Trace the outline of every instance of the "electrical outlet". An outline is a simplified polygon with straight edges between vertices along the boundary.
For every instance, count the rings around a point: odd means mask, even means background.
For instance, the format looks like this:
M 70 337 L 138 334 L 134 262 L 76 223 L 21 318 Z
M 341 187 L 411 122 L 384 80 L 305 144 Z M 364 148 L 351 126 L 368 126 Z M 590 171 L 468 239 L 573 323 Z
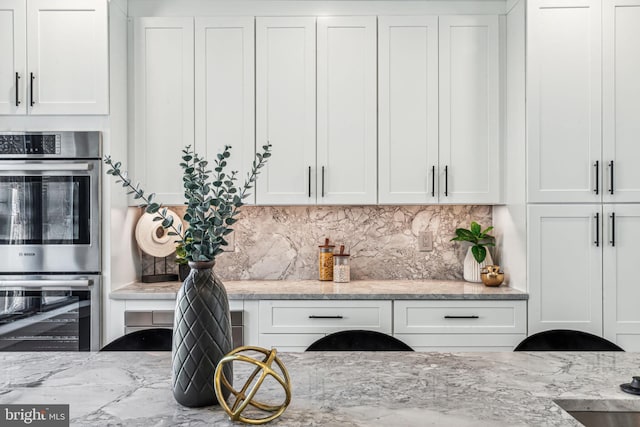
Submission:
M 433 250 L 433 236 L 431 232 L 427 231 L 420 231 L 418 238 L 418 250 L 421 252 L 427 252 Z

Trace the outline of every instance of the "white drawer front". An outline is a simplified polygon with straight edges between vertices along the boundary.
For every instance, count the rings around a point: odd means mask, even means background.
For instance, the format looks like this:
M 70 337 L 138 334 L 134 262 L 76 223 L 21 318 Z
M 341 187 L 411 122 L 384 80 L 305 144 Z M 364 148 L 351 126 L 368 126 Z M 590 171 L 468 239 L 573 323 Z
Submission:
M 330 333 L 343 330 L 363 329 L 376 331 L 391 334 L 392 308 L 392 301 L 371 301 L 367 300 L 345 301 L 291 300 L 275 301 L 265 300 L 260 302 L 260 333 L 300 333 L 304 334 L 315 333 Z
M 526 333 L 526 301 L 450 301 L 394 301 L 394 334 L 462 333 L 507 334 Z

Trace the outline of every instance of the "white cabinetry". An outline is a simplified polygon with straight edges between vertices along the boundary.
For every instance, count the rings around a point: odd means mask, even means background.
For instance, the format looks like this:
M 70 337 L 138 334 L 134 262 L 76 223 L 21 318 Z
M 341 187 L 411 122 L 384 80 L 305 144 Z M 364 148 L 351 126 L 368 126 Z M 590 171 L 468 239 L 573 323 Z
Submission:
M 318 204 L 375 204 L 377 199 L 376 128 L 376 17 L 320 17 L 317 21 L 317 106 L 317 164 L 320 174 Z
M 243 183 L 250 168 L 255 154 L 254 130 L 254 17 L 217 17 L 215 18 L 195 18 L 195 148 L 198 153 L 213 162 L 217 153 L 221 152 L 227 144 L 231 146 L 231 157 L 227 158 L 228 171 L 238 171 L 238 183 Z
M 194 144 L 194 43 L 192 18 L 140 18 L 135 21 L 134 35 L 135 109 L 134 121 L 135 137 L 133 144 L 134 162 L 133 177 L 148 188 L 152 188 L 156 191 L 158 200 L 165 204 L 181 204 L 185 201 L 181 177 L 182 173 L 179 163 L 184 146 Z
M 579 330 L 602 336 L 602 252 L 601 248 L 604 243 L 602 237 L 603 219 L 600 205 L 530 205 L 528 219 L 529 293 L 529 334 L 552 329 L 564 329 Z
M 464 300 L 411 301 L 399 300 L 394 302 L 394 336 L 407 344 L 417 351 L 512 351 L 515 346 L 526 337 L 527 323 L 527 301 L 480 301 Z
M 603 0 L 603 150 L 602 154 L 603 190 L 603 201 L 608 202 L 640 202 L 640 169 L 637 164 L 637 160 L 640 156 L 640 85 L 640 55 L 637 50 L 640 43 L 640 0 Z
M 3 59 L 0 69 L 0 114 L 66 115 L 108 114 L 108 20 L 106 0 L 0 0 L 0 53 Z
M 27 47 L 29 74 L 26 79 L 30 87 L 29 110 L 30 114 L 108 114 L 108 33 L 107 2 L 103 0 L 27 0 Z
M 256 203 L 261 204 L 315 204 L 316 198 L 316 19 L 311 17 L 302 18 L 286 17 L 256 18 L 256 139 L 258 148 L 270 141 L 272 145 L 272 156 L 258 178 L 256 185 Z
M 182 170 L 179 165 L 184 147 L 190 144 L 199 155 L 208 159 L 212 168 L 216 155 L 227 145 L 232 146 L 232 155 L 228 160 L 228 171 L 238 171 L 238 184 L 243 183 L 254 156 L 254 26 L 252 17 L 226 17 L 222 18 L 199 18 L 195 20 L 191 18 L 140 18 L 135 21 L 134 35 L 135 137 L 133 144 L 134 165 L 133 176 L 144 185 L 156 191 L 159 200 L 166 204 L 184 204 Z
M 498 16 L 440 16 L 439 21 L 439 73 L 440 151 L 439 155 L 440 173 L 440 201 L 446 203 L 496 203 L 500 201 L 501 190 L 500 175 L 501 169 L 499 119 L 499 43 Z
M 270 17 L 256 19 L 256 131 L 258 148 L 268 141 L 273 145 L 273 155 L 258 179 L 256 192 L 258 204 L 376 204 L 376 17 L 318 18 L 316 33 L 316 18 Z
M 324 336 L 334 332 L 346 330 L 369 330 L 388 334 L 392 333 L 392 301 L 358 300 L 341 300 L 331 301 L 309 300 L 264 300 L 259 302 L 259 346 L 268 348 L 276 347 L 281 351 L 303 351 L 311 344 Z
M 406 17 L 380 17 L 378 21 L 378 50 L 379 58 L 378 77 L 379 99 L 379 118 L 378 199 L 380 203 L 438 203 L 437 175 L 438 171 L 438 20 L 436 16 Z
M 386 203 L 499 203 L 501 199 L 501 160 L 499 120 L 499 32 L 497 16 L 474 16 L 460 15 L 435 17 L 381 17 L 379 24 L 379 126 L 380 130 L 379 183 L 379 202 Z
M 26 114 L 26 109 L 26 56 L 26 4 L 24 0 L 0 0 L 0 58 L 3 58 L 0 62 L 0 114 Z
M 640 125 L 637 118 L 640 113 L 640 86 L 637 82 L 637 76 L 640 71 L 640 61 L 636 48 L 640 38 L 640 3 L 636 0 L 574 0 L 570 1 L 541 0 L 529 2 L 528 115 L 528 202 L 640 202 L 640 171 L 632 160 L 640 155 L 637 137 L 640 133 Z
M 640 312 L 637 305 L 640 300 L 640 292 L 638 266 L 638 243 L 640 239 L 640 205 L 605 205 L 604 212 L 605 228 L 603 250 L 604 327 L 604 336 L 627 351 L 640 351 Z

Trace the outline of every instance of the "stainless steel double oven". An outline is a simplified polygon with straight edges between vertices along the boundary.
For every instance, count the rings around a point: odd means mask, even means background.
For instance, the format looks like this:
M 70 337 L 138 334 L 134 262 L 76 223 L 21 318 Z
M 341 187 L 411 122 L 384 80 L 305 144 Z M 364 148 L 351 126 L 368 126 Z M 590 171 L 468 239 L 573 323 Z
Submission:
M 98 350 L 100 345 L 100 291 L 101 287 L 100 264 L 100 206 L 101 134 L 97 132 L 0 132 L 0 351 L 81 351 Z

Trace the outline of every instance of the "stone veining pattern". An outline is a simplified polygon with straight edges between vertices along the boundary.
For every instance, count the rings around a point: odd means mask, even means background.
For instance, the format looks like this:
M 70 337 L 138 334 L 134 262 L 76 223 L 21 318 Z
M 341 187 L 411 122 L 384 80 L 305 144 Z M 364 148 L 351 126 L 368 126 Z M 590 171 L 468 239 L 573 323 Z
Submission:
M 577 410 L 586 405 L 600 409 L 640 410 L 639 397 L 622 393 L 618 387 L 637 373 L 640 359 L 637 353 L 478 353 L 311 352 L 280 355 L 292 378 L 292 404 L 275 425 L 290 426 L 455 426 L 459 427 L 534 426 L 577 426 L 581 425 L 553 401 L 559 399 L 569 403 Z M 26 403 L 70 404 L 71 425 L 86 426 L 234 426 L 218 406 L 195 409 L 182 407 L 173 400 L 170 384 L 171 352 L 131 352 L 69 353 L 0 353 L 0 397 L 3 404 Z M 282 394 L 281 387 L 265 381 L 259 400 L 277 400 Z M 234 364 L 235 383 L 242 383 L 252 369 L 249 364 Z
M 217 258 L 215 270 L 222 280 L 246 280 L 263 279 L 267 280 L 296 279 L 307 280 L 318 279 L 317 256 L 318 247 L 328 236 L 335 245 L 345 244 L 351 255 L 351 279 L 423 279 L 462 280 L 463 262 L 468 245 L 450 242 L 456 228 L 469 226 L 471 221 L 476 221 L 486 227 L 492 223 L 491 206 L 440 205 L 436 206 L 355 206 L 267 207 L 245 206 L 239 220 L 234 226 L 234 251 L 224 253 Z M 422 230 L 433 234 L 433 252 L 418 252 L 418 236 Z M 150 274 L 153 270 L 153 258 L 143 254 L 142 261 L 143 273 Z M 167 263 L 168 271 L 175 271 L 174 257 L 170 256 Z M 182 213 L 184 208 L 177 207 L 175 212 Z M 161 258 L 158 263 L 164 268 Z

